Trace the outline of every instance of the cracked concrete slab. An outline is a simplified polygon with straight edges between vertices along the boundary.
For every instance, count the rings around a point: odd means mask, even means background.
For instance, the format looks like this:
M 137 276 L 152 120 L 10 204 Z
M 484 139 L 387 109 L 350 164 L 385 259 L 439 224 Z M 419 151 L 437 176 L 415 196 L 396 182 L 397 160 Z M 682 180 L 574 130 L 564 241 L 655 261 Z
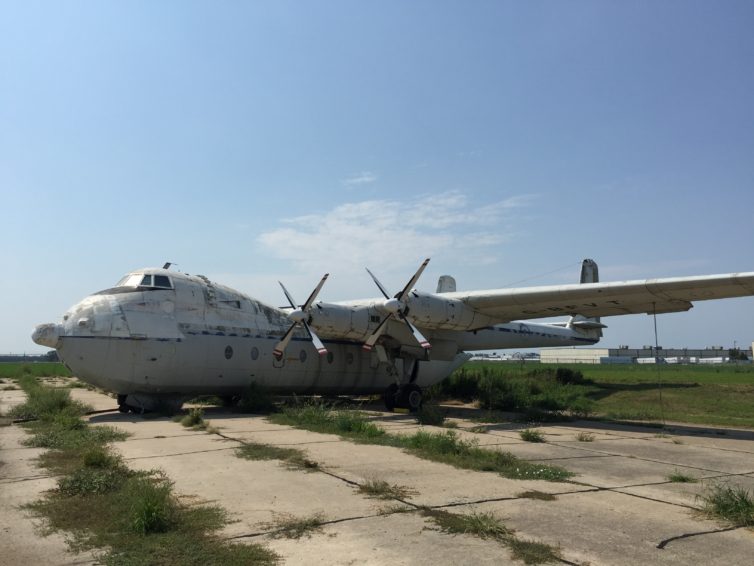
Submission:
M 269 547 L 281 554 L 286 564 L 337 565 L 360 565 L 381 566 L 385 564 L 408 565 L 456 564 L 461 565 L 490 565 L 523 564 L 512 559 L 507 548 L 492 540 L 483 540 L 470 535 L 450 535 L 440 532 L 429 522 L 416 514 L 395 514 L 387 516 L 371 517 L 325 527 L 322 533 L 313 535 L 310 539 L 295 540 L 283 539 L 267 541 Z
M 555 501 L 516 500 L 486 503 L 475 506 L 476 511 L 491 511 L 502 517 L 522 538 L 533 538 L 561 548 L 564 557 L 572 561 L 604 565 L 666 564 L 717 564 L 724 565 L 749 563 L 754 544 L 752 533 L 744 529 L 723 531 L 724 527 L 714 522 L 697 517 L 688 509 L 660 502 L 650 501 L 611 491 L 564 494 Z M 677 537 L 693 533 L 710 533 L 682 538 Z M 662 549 L 657 546 L 668 540 Z
M 695 446 L 690 444 L 676 444 L 664 438 L 658 438 L 651 442 L 646 440 L 598 441 L 590 442 L 588 447 L 580 447 L 580 449 L 603 454 L 612 454 L 691 468 L 713 472 L 740 474 L 754 471 L 754 457 L 735 452 L 716 450 L 712 450 L 708 447 Z
M 73 565 L 88 565 L 97 563 L 92 552 L 78 553 L 70 552 L 63 535 L 54 533 L 43 537 L 43 521 L 35 517 L 24 506 L 41 498 L 44 492 L 56 486 L 56 479 L 49 476 L 35 465 L 35 459 L 45 450 L 25 447 L 20 442 L 27 434 L 18 426 L 1 426 L 0 431 L 0 444 L 3 464 L 0 468 L 0 548 L 0 565 L 38 564 Z
M 261 416 L 235 414 L 216 408 L 207 408 L 205 416 L 220 434 L 189 430 L 167 418 L 152 419 L 112 412 L 90 416 L 90 423 L 114 426 L 132 434 L 127 440 L 113 444 L 134 469 L 162 468 L 174 482 L 176 491 L 186 503 L 209 502 L 223 506 L 236 521 L 222 531 L 230 540 L 262 542 L 280 554 L 286 564 L 501 564 L 515 563 L 506 547 L 494 541 L 440 532 L 414 509 L 418 504 L 439 507 L 454 513 L 494 511 L 523 538 L 558 545 L 565 559 L 575 563 L 608 564 L 722 564 L 745 563 L 754 551 L 754 534 L 747 529 L 726 530 L 723 526 L 695 515 L 690 508 L 705 484 L 676 484 L 666 479 L 674 470 L 754 489 L 754 460 L 751 456 L 752 436 L 748 431 L 726 430 L 725 436 L 690 426 L 672 437 L 658 436 L 658 429 L 594 422 L 544 423 L 536 426 L 550 442 L 538 444 L 523 442 L 518 432 L 533 425 L 502 423 L 485 425 L 486 435 L 474 431 L 473 412 L 466 411 L 463 418 L 454 417 L 459 437 L 477 440 L 489 449 L 509 451 L 528 460 L 560 465 L 578 474 L 574 483 L 510 480 L 492 473 L 469 471 L 417 458 L 397 448 L 351 443 L 335 435 L 320 434 L 271 423 Z M 39 451 L 3 445 L 2 461 L 26 462 L 27 468 L 0 466 L 0 495 L 24 493 L 16 488 L 27 485 L 34 494 L 55 484 L 30 463 Z M 325 471 L 319 472 L 291 469 L 276 461 L 249 461 L 237 457 L 234 450 L 247 441 L 301 449 Z M 297 540 L 271 538 L 269 524 L 286 515 L 305 517 L 320 513 L 331 522 L 319 533 Z M 379 480 L 417 490 L 407 501 L 370 499 L 357 491 L 357 486 L 369 480 Z M 446 431 L 439 427 L 420 427 L 410 416 L 372 412 L 369 417 L 393 434 L 409 434 L 417 430 Z M 46 544 L 58 545 L 41 559 L 19 557 L 32 563 L 65 564 L 79 559 L 63 552 L 62 538 L 42 541 L 20 538 L 31 551 Z M 113 407 L 113 399 L 86 390 L 73 389 L 74 397 L 101 408 Z M 519 497 L 525 490 L 557 494 L 555 502 Z M 5 514 L 0 525 L 24 522 L 33 534 L 33 522 L 26 515 L 10 519 Z M 581 431 L 594 434 L 594 442 L 577 442 Z M 24 435 L 16 426 L 3 428 Z M 730 475 L 740 469 L 744 475 Z

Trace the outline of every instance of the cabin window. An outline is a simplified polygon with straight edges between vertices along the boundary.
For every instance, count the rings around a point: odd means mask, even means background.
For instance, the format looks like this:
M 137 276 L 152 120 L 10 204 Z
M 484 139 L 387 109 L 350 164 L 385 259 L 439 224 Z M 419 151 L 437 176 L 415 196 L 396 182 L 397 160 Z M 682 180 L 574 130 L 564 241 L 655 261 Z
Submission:
M 141 286 L 152 286 L 152 276 L 150 275 L 144 275 L 140 283 Z
M 354 356 L 353 353 L 349 352 L 346 355 L 346 361 L 348 365 L 353 364 L 354 360 Z
M 171 285 L 169 277 L 162 275 L 154 275 L 154 286 L 164 288 L 171 288 Z
M 327 355 L 326 354 L 328 364 L 332 364 L 334 360 L 334 355 L 332 352 L 328 352 Z
M 302 363 L 306 361 L 307 357 L 306 351 L 305 350 L 301 350 L 299 355 L 299 359 Z
M 259 356 L 259 351 L 257 347 L 252 347 L 251 352 L 251 359 L 253 360 L 257 360 Z
M 225 349 L 225 353 L 224 354 L 226 359 L 231 359 L 233 355 L 233 351 L 232 347 L 228 345 Z

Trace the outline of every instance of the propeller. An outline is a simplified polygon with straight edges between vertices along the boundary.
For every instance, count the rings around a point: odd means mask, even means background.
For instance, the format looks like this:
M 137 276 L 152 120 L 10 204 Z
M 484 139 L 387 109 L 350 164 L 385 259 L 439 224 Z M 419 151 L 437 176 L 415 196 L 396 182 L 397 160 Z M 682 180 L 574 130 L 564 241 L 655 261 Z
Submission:
M 273 356 L 278 360 L 282 359 L 288 344 L 297 325 L 302 325 L 307 331 L 317 351 L 320 355 L 326 354 L 327 350 L 322 342 L 309 325 L 310 318 L 309 311 L 311 307 L 329 275 L 325 274 L 316 287 L 312 292 L 305 303 L 297 308 L 296 303 L 281 281 L 278 281 L 293 310 L 288 314 L 288 318 L 292 321 L 292 325 L 277 344 L 273 350 Z
M 401 291 L 391 298 L 389 293 L 372 272 L 367 267 L 367 271 L 386 299 L 380 308 L 388 313 L 373 332 L 364 343 L 362 348 L 367 351 L 371 351 L 379 338 L 386 329 L 388 321 L 392 318 L 397 317 L 405 323 L 416 340 L 422 348 L 427 349 L 431 348 L 431 345 L 416 327 L 408 320 L 407 316 L 409 309 L 408 304 L 403 300 L 414 286 L 429 262 L 427 257 L 410 280 Z

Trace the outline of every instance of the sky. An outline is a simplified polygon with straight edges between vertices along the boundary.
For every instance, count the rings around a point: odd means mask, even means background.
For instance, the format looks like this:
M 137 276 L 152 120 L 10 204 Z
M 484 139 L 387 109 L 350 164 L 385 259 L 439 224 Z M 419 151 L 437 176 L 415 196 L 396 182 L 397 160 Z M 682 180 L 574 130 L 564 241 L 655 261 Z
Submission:
M 364 267 L 369 267 L 389 290 L 400 290 L 426 256 L 433 259 L 416 287 L 433 292 L 439 274 L 455 275 L 459 290 L 576 283 L 582 258 L 597 260 L 602 281 L 754 271 L 754 3 L 747 0 L 579 1 L 260 1 L 0 2 L 0 258 L 0 353 L 44 353 L 29 337 L 35 324 L 60 321 L 64 311 L 90 293 L 112 286 L 127 271 L 171 261 L 182 271 L 206 276 L 275 305 L 285 304 L 278 279 L 302 302 L 323 274 L 331 273 L 320 297 L 327 302 L 379 296 Z M 754 298 L 698 303 L 691 312 L 658 317 L 659 343 L 665 347 L 748 346 L 754 338 Z M 637 315 L 606 318 L 605 346 L 654 344 L 652 317 Z

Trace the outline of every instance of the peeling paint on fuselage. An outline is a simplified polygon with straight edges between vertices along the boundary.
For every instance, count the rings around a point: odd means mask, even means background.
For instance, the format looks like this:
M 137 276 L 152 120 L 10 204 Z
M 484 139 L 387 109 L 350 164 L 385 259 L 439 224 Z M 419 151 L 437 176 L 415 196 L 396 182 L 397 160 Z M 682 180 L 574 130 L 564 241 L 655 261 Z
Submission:
M 291 324 L 284 312 L 227 287 L 214 284 L 203 277 L 151 269 L 134 273 L 170 275 L 173 288 L 117 287 L 89 296 L 69 310 L 64 317 L 58 350 L 61 358 L 77 376 L 94 385 L 122 394 L 135 393 L 177 395 L 215 394 L 231 396 L 254 382 L 276 391 L 301 393 L 372 393 L 382 391 L 396 379 L 385 363 L 380 363 L 375 353 L 364 353 L 359 342 L 324 340 L 329 353 L 325 356 L 318 355 L 303 329 L 297 330 L 283 360 L 277 361 L 272 354 L 274 346 Z M 421 362 L 417 384 L 425 387 L 442 379 L 468 358 L 460 353 L 450 360 Z

